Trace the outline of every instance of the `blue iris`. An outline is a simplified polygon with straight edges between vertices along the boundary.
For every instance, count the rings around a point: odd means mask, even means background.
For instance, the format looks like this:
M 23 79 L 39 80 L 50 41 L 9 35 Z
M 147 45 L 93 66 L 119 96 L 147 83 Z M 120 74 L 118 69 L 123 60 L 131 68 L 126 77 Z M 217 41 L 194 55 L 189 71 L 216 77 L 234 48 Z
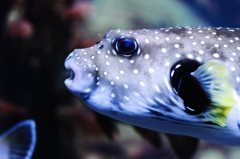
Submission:
M 135 40 L 130 38 L 120 38 L 116 40 L 115 43 L 115 47 L 114 45 L 116 52 L 117 50 L 117 53 L 122 55 L 126 57 L 130 57 L 130 56 L 134 55 L 135 51 L 136 53 L 137 48 L 137 44 Z

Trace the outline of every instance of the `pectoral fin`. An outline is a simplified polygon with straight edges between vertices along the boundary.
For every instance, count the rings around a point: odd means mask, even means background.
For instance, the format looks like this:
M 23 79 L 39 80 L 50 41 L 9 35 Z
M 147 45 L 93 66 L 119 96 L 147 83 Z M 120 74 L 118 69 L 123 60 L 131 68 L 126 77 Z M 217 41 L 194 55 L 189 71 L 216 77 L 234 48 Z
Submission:
M 201 84 L 204 90 L 210 97 L 211 102 L 207 109 L 203 114 L 204 116 L 214 123 L 219 125 L 222 126 L 226 126 L 226 120 L 229 112 L 233 106 L 233 105 L 237 104 L 234 93 L 234 90 L 231 84 L 231 83 L 227 68 L 223 62 L 215 60 L 214 60 L 207 62 L 199 67 L 196 71 L 192 72 L 191 75 L 195 77 Z

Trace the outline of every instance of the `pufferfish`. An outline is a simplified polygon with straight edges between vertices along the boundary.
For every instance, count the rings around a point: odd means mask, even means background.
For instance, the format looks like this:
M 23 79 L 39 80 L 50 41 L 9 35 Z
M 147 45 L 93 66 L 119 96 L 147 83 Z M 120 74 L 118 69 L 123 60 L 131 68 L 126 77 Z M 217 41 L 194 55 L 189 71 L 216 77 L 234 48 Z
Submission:
M 69 78 L 65 80 L 66 87 L 74 94 L 81 99 L 92 109 L 102 114 L 121 121 L 137 126 L 164 133 L 183 135 L 206 140 L 212 142 L 225 145 L 240 146 L 240 28 L 186 27 L 171 27 L 169 28 L 134 30 L 112 30 L 105 34 L 103 39 L 90 48 L 76 49 L 69 55 L 65 61 L 65 67 L 72 72 Z

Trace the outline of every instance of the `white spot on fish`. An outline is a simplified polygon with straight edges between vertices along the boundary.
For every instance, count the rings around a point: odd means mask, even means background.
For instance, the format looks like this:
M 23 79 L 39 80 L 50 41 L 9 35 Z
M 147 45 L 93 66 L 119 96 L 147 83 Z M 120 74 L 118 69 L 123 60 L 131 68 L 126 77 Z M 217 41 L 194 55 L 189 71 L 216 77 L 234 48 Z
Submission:
M 219 44 L 214 44 L 214 46 L 218 48 L 219 46 Z
M 202 54 L 205 52 L 203 50 L 199 50 L 199 53 Z
M 219 37 L 218 40 L 221 41 L 222 41 L 222 38 Z
M 240 51 L 240 47 L 236 47 L 238 48 L 236 49 Z
M 112 86 L 113 85 L 116 84 L 112 81 L 110 82 Z
M 158 40 L 159 40 L 159 37 L 156 36 L 155 39 Z
M 91 59 L 95 59 L 95 56 L 91 56 Z
M 125 61 L 121 59 L 120 60 L 119 58 L 119 62 L 122 63 Z
M 240 39 L 238 37 L 234 37 L 236 38 L 234 39 L 238 41 Z
M 147 39 L 145 39 L 145 41 L 148 45 L 149 44 L 149 40 Z
M 104 71 L 103 73 L 106 77 L 108 75 L 107 71 Z
M 197 43 L 196 42 L 192 42 L 192 45 L 197 45 Z
M 177 36 L 176 39 L 176 40 L 180 40 L 181 38 Z
M 133 62 L 134 64 L 134 60 L 133 60 L 128 61 L 132 64 Z
M 199 43 L 204 44 L 205 44 L 205 41 L 202 41 Z
M 88 77 L 92 77 L 93 75 L 90 73 L 87 74 Z
M 148 55 L 150 54 L 146 54 L 144 57 L 146 60 L 149 59 L 150 56 Z
M 154 87 L 156 91 L 160 93 L 160 91 L 159 87 L 155 85 Z
M 231 67 L 231 70 L 234 71 L 236 70 L 235 67 Z
M 114 51 L 116 50 L 112 50 L 112 52 L 115 56 L 116 55 L 118 54 Z
M 165 40 L 168 41 L 170 40 L 169 37 L 166 37 Z
M 179 44 L 175 44 L 174 46 L 175 48 L 179 48 L 181 46 Z
M 112 92 L 111 97 L 115 98 L 115 93 L 114 95 Z
M 97 54 L 101 54 L 101 51 L 97 51 Z
M 119 73 L 121 74 L 124 74 L 124 71 L 122 70 L 121 69 Z
M 196 57 L 196 60 L 200 62 L 203 60 L 199 57 Z
M 106 65 L 110 65 L 110 62 L 108 61 L 106 61 Z
M 164 53 L 166 53 L 167 52 L 166 48 L 163 48 L 160 50 Z
M 240 82 L 240 77 L 237 76 L 236 79 L 237 82 Z
M 193 55 L 192 54 L 188 54 L 187 57 L 191 59 L 193 58 Z
M 115 76 L 117 77 L 115 78 L 119 80 L 121 78 L 119 76 Z
M 205 36 L 206 40 L 207 39 L 211 38 L 209 36 Z
M 228 47 L 226 44 L 222 45 L 226 48 Z
M 137 74 L 139 71 L 136 69 L 134 69 L 133 72 L 135 74 Z
M 127 89 L 130 87 L 126 84 L 124 84 L 124 88 Z
M 128 101 L 131 100 L 126 96 L 124 96 L 124 99 Z
M 149 71 L 150 73 L 154 73 L 154 69 L 153 68 L 149 68 Z
M 169 66 L 170 64 L 170 62 L 165 62 L 165 66 Z
M 139 93 L 135 92 L 134 91 L 134 95 L 139 97 L 141 95 Z
M 218 58 L 220 57 L 219 54 L 215 53 L 214 52 L 213 57 Z
M 145 87 L 145 83 L 143 82 L 139 82 L 139 84 L 141 87 Z
M 176 54 L 175 57 L 180 58 L 182 56 L 180 54 Z
M 88 93 L 92 91 L 89 87 L 88 90 L 87 88 L 84 92 Z

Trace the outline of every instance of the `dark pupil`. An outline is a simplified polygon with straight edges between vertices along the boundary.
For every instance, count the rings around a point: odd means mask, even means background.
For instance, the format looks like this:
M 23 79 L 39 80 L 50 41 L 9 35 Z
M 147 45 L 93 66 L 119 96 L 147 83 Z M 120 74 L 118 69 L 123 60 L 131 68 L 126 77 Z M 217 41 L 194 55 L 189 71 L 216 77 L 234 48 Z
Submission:
M 170 74 L 170 78 L 171 84 L 176 93 L 183 99 L 185 107 L 186 107 L 186 112 L 190 114 L 198 114 L 206 110 L 207 106 L 211 105 L 211 101 L 209 96 L 203 89 L 201 84 L 198 79 L 191 75 L 191 72 L 194 72 L 201 64 L 195 60 L 191 60 L 187 59 L 188 60 L 183 60 L 178 62 L 174 65 L 172 66 Z
M 120 52 L 124 54 L 131 54 L 135 51 L 136 47 L 136 45 L 134 41 L 130 39 L 121 39 L 117 42 L 117 46 L 119 51 Z

